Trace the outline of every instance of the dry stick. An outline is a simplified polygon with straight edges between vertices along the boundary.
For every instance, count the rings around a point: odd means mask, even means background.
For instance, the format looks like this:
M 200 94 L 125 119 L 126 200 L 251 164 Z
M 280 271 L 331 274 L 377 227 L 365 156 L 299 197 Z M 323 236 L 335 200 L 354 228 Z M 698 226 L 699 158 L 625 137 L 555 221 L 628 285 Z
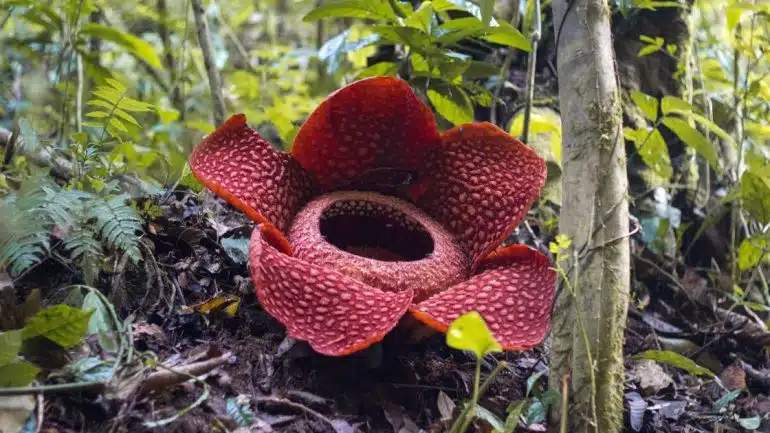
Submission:
M 227 363 L 232 354 L 231 352 L 226 352 L 220 356 L 170 369 L 157 372 L 150 375 L 142 384 L 140 388 L 140 392 L 150 392 L 165 388 L 185 381 L 190 380 L 190 376 L 199 376 L 208 372 L 215 368 Z
M 304 405 L 287 399 L 269 396 L 267 397 L 255 397 L 254 400 L 256 403 L 269 404 L 280 406 L 284 406 L 307 413 L 326 423 L 335 430 L 336 430 L 335 424 L 328 417 Z
M 215 64 L 209 27 L 205 15 L 205 11 L 201 0 L 191 0 L 193 12 L 197 28 L 199 45 L 201 49 L 208 77 L 212 98 L 214 122 L 218 126 L 224 123 L 226 109 L 222 89 L 222 84 L 220 76 Z
M 490 122 L 497 125 L 497 103 L 501 95 L 515 52 L 512 47 L 508 47 L 506 53 L 505 59 L 500 71 L 498 82 L 498 86 L 495 91 L 490 110 Z M 510 23 L 514 28 L 518 28 L 518 22 L 520 17 L 519 0 L 514 0 L 515 5 L 510 22 Z
M 568 419 L 567 414 L 569 407 L 569 388 L 570 376 L 565 374 L 562 378 L 562 385 L 561 408 L 560 433 L 567 433 L 568 423 Z
M 526 104 L 524 116 L 521 140 L 526 144 L 529 140 L 530 122 L 534 93 L 535 78 L 537 55 L 537 49 L 541 36 L 541 20 L 540 9 L 541 5 L 539 0 L 535 0 L 534 3 L 531 19 L 532 30 L 531 35 L 531 41 L 532 47 L 528 57 L 527 84 Z

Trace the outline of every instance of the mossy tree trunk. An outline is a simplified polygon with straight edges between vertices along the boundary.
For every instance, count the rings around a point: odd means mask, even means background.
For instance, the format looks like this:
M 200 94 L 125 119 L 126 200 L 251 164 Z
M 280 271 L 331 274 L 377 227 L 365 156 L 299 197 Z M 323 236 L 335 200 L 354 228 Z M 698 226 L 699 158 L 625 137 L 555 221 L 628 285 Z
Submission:
M 563 125 L 563 196 L 559 230 L 573 240 L 568 259 L 561 263 L 567 278 L 562 281 L 554 312 L 550 387 L 561 388 L 562 377 L 569 375 L 570 406 L 567 415 L 570 433 L 594 432 L 611 433 L 620 431 L 623 415 L 623 360 L 622 347 L 630 281 L 629 264 L 627 181 L 619 90 L 617 83 L 607 0 L 553 0 L 553 8 L 556 27 L 564 19 L 557 55 L 560 105 Z M 559 409 L 552 416 L 552 427 L 558 431 Z

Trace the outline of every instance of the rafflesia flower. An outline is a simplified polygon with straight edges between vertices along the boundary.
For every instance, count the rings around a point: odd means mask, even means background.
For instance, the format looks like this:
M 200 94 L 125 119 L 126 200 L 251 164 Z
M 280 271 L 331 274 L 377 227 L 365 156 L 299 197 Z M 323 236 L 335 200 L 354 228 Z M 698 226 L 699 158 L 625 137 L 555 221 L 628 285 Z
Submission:
M 359 80 L 333 93 L 318 106 L 299 130 L 289 153 L 278 151 L 247 125 L 245 115 L 234 115 L 195 148 L 189 160 L 193 173 L 202 183 L 259 224 L 250 239 L 249 268 L 261 306 L 286 327 L 290 338 L 306 341 L 320 354 L 339 356 L 359 351 L 381 340 L 407 312 L 433 328 L 445 333 L 452 320 L 469 311 L 479 312 L 505 350 L 524 350 L 540 343 L 550 328 L 550 312 L 556 277 L 545 256 L 521 244 L 498 248 L 516 227 L 543 188 L 546 175 L 545 161 L 529 148 L 490 123 L 470 123 L 439 133 L 433 113 L 403 80 L 386 77 Z M 400 195 L 396 180 L 404 180 L 406 173 L 415 176 Z

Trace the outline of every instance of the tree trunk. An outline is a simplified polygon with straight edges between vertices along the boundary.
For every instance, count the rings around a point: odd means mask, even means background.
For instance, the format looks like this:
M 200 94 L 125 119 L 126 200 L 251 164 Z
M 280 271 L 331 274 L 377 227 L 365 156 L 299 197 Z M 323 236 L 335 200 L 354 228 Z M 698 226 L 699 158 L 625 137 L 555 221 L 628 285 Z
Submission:
M 553 9 L 556 26 L 564 19 L 558 42 L 557 56 L 560 104 L 563 121 L 563 196 L 559 230 L 573 240 L 568 259 L 560 264 L 565 273 L 554 309 L 550 387 L 560 389 L 562 378 L 569 374 L 570 407 L 567 415 L 570 433 L 592 432 L 611 433 L 619 431 L 623 418 L 623 367 L 622 346 L 630 284 L 626 160 L 622 132 L 621 103 L 617 84 L 610 26 L 610 12 L 606 0 L 553 0 Z M 558 430 L 559 412 L 554 412 L 551 425 Z

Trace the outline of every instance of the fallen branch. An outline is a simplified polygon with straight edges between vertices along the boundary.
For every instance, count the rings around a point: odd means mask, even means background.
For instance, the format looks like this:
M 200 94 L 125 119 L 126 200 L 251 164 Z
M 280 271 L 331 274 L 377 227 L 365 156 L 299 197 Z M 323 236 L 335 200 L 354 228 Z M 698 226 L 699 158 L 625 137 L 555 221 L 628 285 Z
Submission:
M 159 390 L 190 380 L 191 376 L 200 376 L 222 365 L 226 364 L 232 355 L 232 352 L 227 352 L 217 357 L 211 358 L 206 360 L 192 363 L 166 370 L 153 373 L 140 385 L 139 391 L 145 393 Z
M 302 404 L 287 399 L 276 397 L 268 396 L 266 397 L 256 397 L 252 400 L 258 404 L 262 404 L 288 407 L 298 411 L 306 413 L 326 423 L 336 431 L 335 424 L 328 417 Z

